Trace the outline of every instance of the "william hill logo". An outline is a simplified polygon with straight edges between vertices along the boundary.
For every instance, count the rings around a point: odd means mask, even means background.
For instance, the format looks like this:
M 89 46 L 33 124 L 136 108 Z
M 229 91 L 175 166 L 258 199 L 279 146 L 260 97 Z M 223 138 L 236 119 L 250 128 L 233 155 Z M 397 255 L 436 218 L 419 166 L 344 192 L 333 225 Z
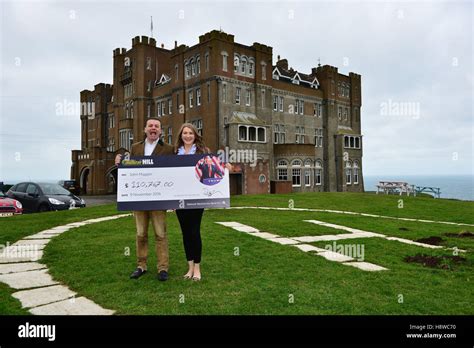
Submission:
M 154 165 L 153 159 L 149 158 L 151 159 L 132 160 L 124 160 L 122 161 L 122 165 L 127 166 L 146 165 Z

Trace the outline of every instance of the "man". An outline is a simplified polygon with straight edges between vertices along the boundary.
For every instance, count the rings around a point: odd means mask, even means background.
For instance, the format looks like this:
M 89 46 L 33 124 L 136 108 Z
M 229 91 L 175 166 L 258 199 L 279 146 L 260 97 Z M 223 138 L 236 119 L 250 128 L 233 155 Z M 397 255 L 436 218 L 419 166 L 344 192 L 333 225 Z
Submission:
M 219 165 L 213 161 L 210 156 L 206 156 L 203 161 L 199 166 L 200 172 L 201 170 L 200 181 L 203 183 L 207 183 L 208 181 L 207 179 L 221 178 L 225 175 L 224 170 L 223 168 L 219 167 Z
M 143 275 L 147 270 L 148 242 L 148 229 L 150 218 L 152 223 L 155 235 L 156 246 L 158 275 L 157 278 L 161 281 L 166 281 L 168 277 L 169 256 L 168 251 L 168 243 L 166 227 L 166 211 L 133 211 L 136 224 L 136 239 L 137 261 L 137 268 L 129 277 L 133 279 L 137 279 Z M 161 122 L 158 118 L 148 118 L 144 130 L 146 136 L 145 140 L 132 145 L 131 156 L 149 156 L 170 155 L 174 154 L 172 145 L 164 144 L 160 138 L 162 133 Z M 118 154 L 114 160 L 117 165 L 121 162 L 122 155 Z

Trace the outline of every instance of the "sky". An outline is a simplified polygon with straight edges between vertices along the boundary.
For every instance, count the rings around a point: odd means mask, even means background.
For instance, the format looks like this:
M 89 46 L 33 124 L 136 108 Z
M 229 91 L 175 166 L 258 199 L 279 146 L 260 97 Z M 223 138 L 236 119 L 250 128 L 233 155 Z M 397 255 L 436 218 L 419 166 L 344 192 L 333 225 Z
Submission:
M 473 4 L 469 1 L 261 1 L 195 1 L 0 1 L 0 42 L 0 181 L 37 180 L 57 180 L 70 178 L 71 150 L 80 148 L 79 92 L 101 82 L 112 83 L 112 51 L 119 47 L 130 48 L 132 38 L 138 35 L 150 35 L 150 16 L 153 16 L 153 33 L 158 43 L 170 49 L 174 47 L 174 41 L 191 46 L 198 43 L 199 36 L 217 28 L 234 35 L 235 41 L 247 45 L 259 42 L 273 47 L 274 64 L 278 55 L 289 60 L 289 66 L 308 74 L 319 62 L 338 67 L 340 73 L 356 72 L 362 76 L 362 100 L 361 117 L 363 140 L 363 175 L 474 175 L 473 148 Z

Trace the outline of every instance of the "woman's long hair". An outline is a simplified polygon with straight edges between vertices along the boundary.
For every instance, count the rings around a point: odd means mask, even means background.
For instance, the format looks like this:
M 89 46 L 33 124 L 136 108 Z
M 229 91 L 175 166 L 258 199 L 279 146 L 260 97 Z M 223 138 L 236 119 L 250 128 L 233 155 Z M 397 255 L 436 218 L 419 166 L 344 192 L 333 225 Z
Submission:
M 196 146 L 196 153 L 209 153 L 209 150 L 205 145 L 202 139 L 202 135 L 199 135 L 198 131 L 194 125 L 190 123 L 184 123 L 180 128 L 177 139 L 176 139 L 174 151 L 177 153 L 179 148 L 184 145 L 184 143 L 182 139 L 182 135 L 184 128 L 188 128 L 191 129 L 194 134 L 195 138 L 194 143 Z

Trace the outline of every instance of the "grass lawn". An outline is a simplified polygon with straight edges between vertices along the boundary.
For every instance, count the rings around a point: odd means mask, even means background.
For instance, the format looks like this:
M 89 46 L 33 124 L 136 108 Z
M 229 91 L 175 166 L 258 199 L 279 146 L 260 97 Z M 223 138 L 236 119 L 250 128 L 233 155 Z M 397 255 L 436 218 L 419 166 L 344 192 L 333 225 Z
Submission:
M 170 278 L 166 283 L 155 280 L 155 264 L 154 241 L 150 232 L 150 256 L 148 262 L 149 273 L 138 280 L 131 280 L 127 277 L 135 267 L 135 230 L 133 216 L 79 227 L 54 238 L 46 247 L 43 262 L 47 264 L 54 278 L 68 285 L 69 289 L 121 314 L 474 314 L 472 286 L 474 265 L 474 239 L 449 237 L 444 233 L 456 233 L 466 230 L 473 231 L 474 227 L 404 221 L 325 212 L 285 211 L 250 209 L 232 210 L 208 210 L 204 213 L 202 228 L 203 245 L 202 282 L 195 282 L 181 279 L 187 268 L 178 221 L 174 213 L 168 213 L 168 225 L 170 256 Z M 288 237 L 347 233 L 343 231 L 304 222 L 312 219 L 413 240 L 434 236 L 443 237 L 442 245 L 466 250 L 464 262 L 449 265 L 446 269 L 425 267 L 419 264 L 405 262 L 403 258 L 421 253 L 435 256 L 452 255 L 451 251 L 430 249 L 377 238 L 342 240 L 337 244 L 357 244 L 365 246 L 365 261 L 390 269 L 382 272 L 368 272 L 334 262 L 287 245 L 282 245 L 249 235 L 215 223 L 225 221 L 235 221 L 269 232 Z M 297 208 L 331 209 L 403 217 L 474 224 L 474 202 L 365 194 L 334 193 L 308 194 L 242 196 L 232 197 L 232 206 L 262 206 L 287 207 L 290 202 Z M 5 240 L 4 230 L 8 230 L 8 240 L 12 242 L 32 233 L 54 226 L 117 213 L 114 205 L 110 205 L 61 213 L 38 214 L 1 220 L 0 240 Z M 11 290 L 0 285 L 1 314 L 18 314 L 19 304 L 7 298 Z M 323 248 L 333 242 L 316 242 L 312 245 Z M 15 220 L 23 222 L 17 230 Z M 404 208 L 399 208 L 401 198 Z

